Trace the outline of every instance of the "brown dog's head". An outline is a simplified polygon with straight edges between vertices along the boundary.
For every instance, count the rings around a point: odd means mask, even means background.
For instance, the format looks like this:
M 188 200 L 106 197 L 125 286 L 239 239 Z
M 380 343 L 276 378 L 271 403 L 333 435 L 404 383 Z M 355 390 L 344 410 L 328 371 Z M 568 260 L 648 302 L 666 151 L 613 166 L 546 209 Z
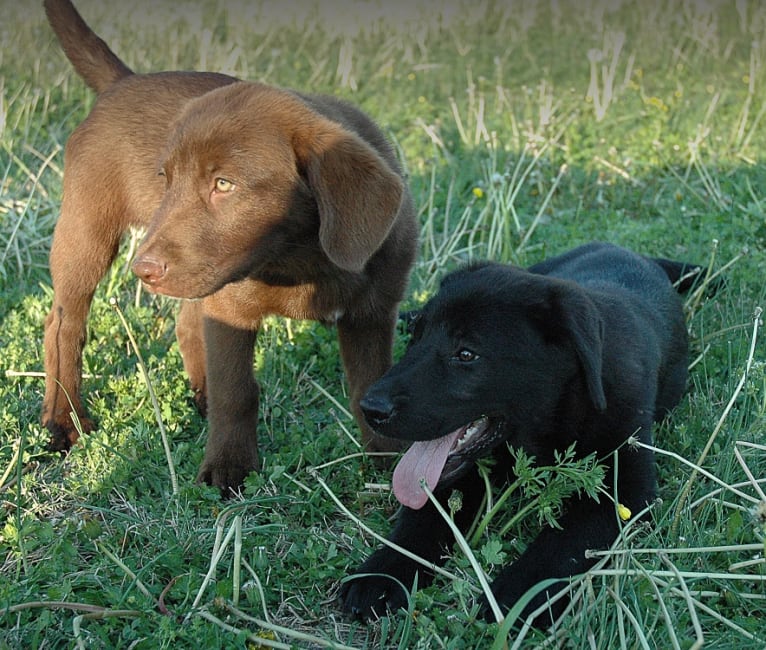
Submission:
M 133 270 L 152 291 L 176 297 L 197 298 L 209 295 L 226 284 L 247 277 L 278 277 L 287 284 L 311 281 L 312 275 L 331 265 L 347 272 L 361 272 L 372 255 L 385 241 L 397 217 L 404 189 L 402 179 L 366 139 L 377 141 L 380 132 L 359 111 L 331 100 L 322 100 L 322 114 L 294 93 L 265 85 L 241 82 L 218 89 L 189 102 L 171 131 L 159 173 L 166 178 L 166 190 L 133 263 Z M 355 128 L 343 125 L 353 117 Z

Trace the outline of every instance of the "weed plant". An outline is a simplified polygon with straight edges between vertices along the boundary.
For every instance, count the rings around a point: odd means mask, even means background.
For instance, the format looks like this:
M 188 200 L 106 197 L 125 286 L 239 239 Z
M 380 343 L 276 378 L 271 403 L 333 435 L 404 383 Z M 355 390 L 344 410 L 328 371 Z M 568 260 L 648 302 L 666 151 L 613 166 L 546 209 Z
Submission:
M 374 116 L 389 134 L 407 167 L 422 226 L 420 252 L 405 308 L 415 308 L 436 290 L 443 274 L 469 259 L 488 258 L 525 265 L 593 238 L 618 243 L 648 254 L 701 262 L 726 281 L 713 297 L 697 293 L 686 302 L 693 355 L 687 396 L 655 433 L 661 500 L 651 506 L 651 528 L 628 518 L 620 538 L 588 575 L 572 580 L 573 606 L 558 626 L 543 634 L 529 629 L 511 613 L 502 624 L 477 620 L 479 596 L 500 565 L 516 558 L 539 526 L 553 524 L 563 496 L 573 490 L 593 490 L 601 466 L 562 456 L 560 466 L 534 469 L 519 455 L 520 482 L 506 493 L 488 494 L 486 514 L 456 547 L 431 587 L 412 593 L 408 610 L 366 625 L 344 619 L 336 602 L 340 580 L 380 542 L 396 509 L 386 473 L 358 451 L 356 426 L 350 418 L 334 332 L 317 324 L 268 320 L 258 340 L 256 371 L 264 389 L 260 430 L 262 469 L 249 477 L 242 497 L 223 503 L 213 489 L 193 484 L 206 436 L 206 423 L 194 411 L 173 334 L 175 302 L 143 293 L 128 267 L 140 232 L 129 239 L 95 297 L 84 364 L 86 401 L 100 427 L 65 458 L 50 455 L 38 416 L 42 392 L 42 327 L 52 294 L 46 259 L 60 200 L 64 143 L 94 101 L 55 43 L 38 3 L 3 3 L 0 25 L 0 291 L 0 648 L 701 648 L 762 648 L 766 646 L 766 371 L 760 310 L 764 303 L 764 250 L 766 231 L 766 8 L 757 0 L 584 0 L 356 2 L 101 2 L 82 0 L 77 5 L 97 32 L 136 70 L 205 69 L 349 99 Z

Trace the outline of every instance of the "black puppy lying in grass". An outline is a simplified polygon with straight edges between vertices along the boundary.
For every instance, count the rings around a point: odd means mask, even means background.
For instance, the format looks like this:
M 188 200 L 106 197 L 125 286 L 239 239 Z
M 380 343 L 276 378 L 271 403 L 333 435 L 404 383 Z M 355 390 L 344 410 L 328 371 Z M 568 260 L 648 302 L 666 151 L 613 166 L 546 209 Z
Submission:
M 594 453 L 607 467 L 604 492 L 617 498 L 574 496 L 567 501 L 558 528 L 545 527 L 515 562 L 503 568 L 490 587 L 501 608 L 507 610 L 541 580 L 562 578 L 532 598 L 522 613 L 525 618 L 565 585 L 568 577 L 585 572 L 596 560 L 585 558 L 586 549 L 608 549 L 619 533 L 617 503 L 638 514 L 656 495 L 656 474 L 651 451 L 625 442 L 631 437 L 651 445 L 651 426 L 679 402 L 687 380 L 688 340 L 679 291 L 686 291 L 700 275 L 700 267 L 667 260 L 646 258 L 612 245 L 594 242 L 526 269 L 491 263 L 478 264 L 446 276 L 437 295 L 427 303 L 413 325 L 413 338 L 402 360 L 370 388 L 361 403 L 367 421 L 377 433 L 414 442 L 397 465 L 393 477 L 393 492 L 404 506 L 388 539 L 430 562 L 440 565 L 454 537 L 421 486 L 423 479 L 442 505 L 454 490 L 462 492 L 462 507 L 455 515 L 455 524 L 465 532 L 479 510 L 485 489 L 474 461 L 492 455 L 492 482 L 501 486 L 513 480 L 513 459 L 508 445 L 532 455 L 538 465 L 553 465 L 555 452 L 562 453 L 574 444 L 578 459 Z M 406 605 L 407 595 L 398 582 L 410 589 L 417 574 L 419 588 L 433 579 L 425 567 L 384 545 L 355 571 L 366 576 L 348 580 L 340 591 L 344 610 L 357 616 L 381 615 Z M 567 599 L 559 599 L 534 621 L 537 626 L 549 625 L 565 608 Z

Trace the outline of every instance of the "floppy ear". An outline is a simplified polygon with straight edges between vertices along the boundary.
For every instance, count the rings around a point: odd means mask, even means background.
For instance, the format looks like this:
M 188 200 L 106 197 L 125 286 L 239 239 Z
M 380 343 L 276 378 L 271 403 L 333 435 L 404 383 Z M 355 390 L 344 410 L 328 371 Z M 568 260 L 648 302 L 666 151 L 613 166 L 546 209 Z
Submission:
M 308 149 L 303 162 L 304 173 L 317 202 L 320 218 L 319 238 L 321 246 L 331 261 L 341 268 L 353 272 L 361 272 L 368 260 L 384 242 L 397 217 L 404 192 L 404 183 L 375 150 L 356 135 L 330 122 L 330 128 Z
M 575 287 L 562 287 L 557 287 L 555 300 L 558 306 L 560 323 L 570 338 L 585 375 L 586 386 L 593 405 L 600 411 L 605 410 L 607 405 L 602 382 L 603 338 L 603 322 L 593 302 L 582 292 Z

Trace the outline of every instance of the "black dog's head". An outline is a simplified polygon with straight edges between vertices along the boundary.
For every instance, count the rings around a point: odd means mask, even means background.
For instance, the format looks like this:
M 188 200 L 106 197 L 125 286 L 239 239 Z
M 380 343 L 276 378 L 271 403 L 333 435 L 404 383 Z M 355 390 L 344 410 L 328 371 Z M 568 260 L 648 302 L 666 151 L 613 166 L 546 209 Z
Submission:
M 482 264 L 446 276 L 437 295 L 427 303 L 413 325 L 412 340 L 403 358 L 371 387 L 360 403 L 367 421 L 377 433 L 400 439 L 416 441 L 398 464 L 393 481 L 395 494 L 403 504 L 418 509 L 428 500 L 419 483 L 424 478 L 431 489 L 447 485 L 505 440 L 533 454 L 545 436 L 562 433 L 547 430 L 573 395 L 596 412 L 607 408 L 601 378 L 602 346 L 602 321 L 593 303 L 576 284 L 497 264 Z

